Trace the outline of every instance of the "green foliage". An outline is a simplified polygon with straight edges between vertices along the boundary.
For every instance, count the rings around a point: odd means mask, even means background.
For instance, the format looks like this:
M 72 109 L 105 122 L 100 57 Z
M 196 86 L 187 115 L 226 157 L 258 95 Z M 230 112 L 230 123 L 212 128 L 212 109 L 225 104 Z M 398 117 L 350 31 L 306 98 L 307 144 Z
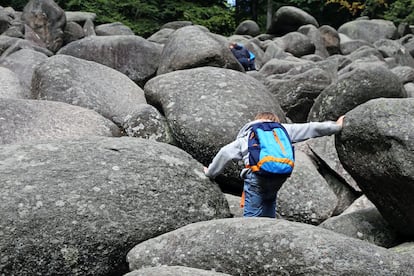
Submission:
M 234 12 L 227 4 L 226 0 L 202 0 L 190 1 L 180 0 L 176 1 L 172 0 L 68 0 L 54 0 L 64 11 L 83 11 L 92 12 L 97 15 L 95 22 L 97 24 L 116 22 L 121 22 L 131 28 L 135 34 L 145 37 L 149 36 L 158 30 L 164 24 L 172 21 L 183 20 L 191 21 L 195 24 L 199 24 L 208 28 L 212 32 L 225 35 L 233 33 L 235 28 L 234 17 Z M 22 10 L 29 0 L 2 0 L 2 5 L 12 7 L 16 10 Z
M 389 9 L 385 12 L 384 17 L 385 19 L 390 20 L 397 24 L 404 22 L 410 24 L 414 24 L 414 2 L 411 0 L 398 0 L 391 4 Z
M 366 0 L 364 4 L 364 8 L 361 14 L 361 15 L 366 16 L 370 18 L 382 18 L 384 17 L 384 13 L 388 7 L 388 5 L 387 0 Z
M 121 22 L 129 27 L 137 34 L 143 36 L 147 36 L 158 30 L 159 26 L 158 19 L 156 16 L 159 12 L 157 1 L 121 0 L 123 1 L 103 0 L 70 0 L 69 2 L 60 4 L 63 9 L 70 11 L 76 11 L 78 10 L 92 12 L 97 15 L 95 22 L 97 24 L 116 22 Z
M 28 2 L 28 0 L 2 0 L 0 4 L 0 6 L 5 7 L 9 7 L 9 6 L 14 8 L 14 9 L 18 11 L 22 11 L 24 7 Z
M 207 27 L 213 32 L 225 34 L 234 30 L 234 22 L 231 10 L 221 1 L 196 1 L 190 2 L 186 1 L 158 0 L 147 1 L 135 0 L 122 0 L 118 1 L 112 0 L 72 0 L 63 6 L 68 10 L 81 10 L 97 13 L 96 23 L 100 24 L 119 21 L 128 26 L 137 34 L 142 36 L 147 37 L 157 31 L 164 24 L 172 21 L 183 20 L 191 21 L 195 24 L 199 24 Z
M 358 1 L 342 0 L 328 0 L 327 3 L 330 4 L 335 3 L 339 5 L 343 9 L 347 10 L 354 18 L 360 16 L 367 16 L 370 18 L 383 18 L 384 12 L 388 6 L 386 0 L 362 0 Z
M 207 27 L 211 32 L 220 34 L 225 35 L 229 35 L 233 33 L 235 29 L 235 22 L 234 17 L 232 13 L 216 5 L 209 7 L 203 7 L 194 5 L 182 11 L 183 19 L 193 22 L 195 24 L 201 25 Z
M 196 0 L 192 1 L 182 0 L 88 0 L 55 0 L 56 3 L 66 11 L 86 11 L 96 13 L 97 17 L 94 23 L 99 24 L 114 22 L 121 22 L 128 26 L 138 35 L 147 37 L 159 30 L 162 25 L 171 21 L 184 20 L 207 27 L 212 32 L 224 35 L 229 35 L 233 33 L 238 23 L 246 19 L 250 19 L 257 14 L 257 21 L 263 32 L 266 24 L 267 0 L 237 0 L 237 8 L 228 7 L 226 0 Z M 326 24 L 337 28 L 342 24 L 359 16 L 366 15 L 372 18 L 383 18 L 397 23 L 404 22 L 414 25 L 414 0 L 284 0 L 280 1 L 272 0 L 273 8 L 273 13 L 282 6 L 291 5 L 302 9 L 315 17 L 321 25 Z M 1 0 L 1 5 L 5 7 L 10 6 L 20 12 L 29 0 Z M 252 10 L 257 3 L 257 11 Z

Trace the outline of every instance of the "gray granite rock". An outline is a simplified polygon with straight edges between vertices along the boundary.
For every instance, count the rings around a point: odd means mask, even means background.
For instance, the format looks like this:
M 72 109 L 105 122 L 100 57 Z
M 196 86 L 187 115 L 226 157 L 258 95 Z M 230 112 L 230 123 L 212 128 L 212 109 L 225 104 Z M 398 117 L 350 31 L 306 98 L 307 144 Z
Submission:
M 68 138 L 76 138 L 94 136 L 120 136 L 120 129 L 111 121 L 103 117 L 94 111 L 60 102 L 0 98 L 0 117 L 3 121 L 0 125 L 0 144 L 4 144 L 19 143 L 38 140 L 44 140 Z
M 87 139 L 53 141 L 31 144 L 7 145 L 0 146 L 0 173 L 2 177 L 0 199 L 0 249 L 1 253 L 0 270 L 5 275 L 121 275 L 128 272 L 125 261 L 127 252 L 138 243 L 194 222 L 228 217 L 230 215 L 227 203 L 220 189 L 203 174 L 201 165 L 185 152 L 168 144 L 137 138 L 115 138 L 96 137 Z
M 216 271 L 233 275 L 383 275 L 411 275 L 414 271 L 414 264 L 411 259 L 402 257 L 381 247 L 318 227 L 300 223 L 264 218 L 234 218 L 195 223 L 137 245 L 128 253 L 127 258 L 130 269 L 138 269 L 146 266 L 169 265 L 174 266 L 178 265 Z
M 414 204 L 412 200 L 414 196 L 414 119 L 414 98 L 396 99 L 382 98 L 384 99 L 375 99 L 359 106 L 347 113 L 343 130 L 337 137 L 337 145 L 338 155 L 345 169 L 350 173 L 366 196 L 378 209 L 383 216 L 399 233 L 408 237 L 414 237 Z

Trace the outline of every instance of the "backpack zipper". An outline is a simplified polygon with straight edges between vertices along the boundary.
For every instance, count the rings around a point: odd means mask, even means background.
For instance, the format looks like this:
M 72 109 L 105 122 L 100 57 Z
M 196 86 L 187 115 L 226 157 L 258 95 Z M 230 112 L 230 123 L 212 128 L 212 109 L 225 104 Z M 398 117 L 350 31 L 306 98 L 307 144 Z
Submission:
M 280 147 L 284 155 L 286 156 L 286 152 L 278 136 L 277 135 L 276 130 L 273 130 L 273 134 L 276 141 Z

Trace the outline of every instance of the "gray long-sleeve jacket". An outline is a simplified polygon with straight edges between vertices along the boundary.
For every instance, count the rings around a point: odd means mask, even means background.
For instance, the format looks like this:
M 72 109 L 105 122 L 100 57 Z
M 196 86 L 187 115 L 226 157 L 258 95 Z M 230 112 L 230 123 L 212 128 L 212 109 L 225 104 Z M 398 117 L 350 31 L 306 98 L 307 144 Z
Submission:
M 263 120 L 257 120 L 248 123 L 239 131 L 236 140 L 222 147 L 215 157 L 214 157 L 212 162 L 209 166 L 205 176 L 212 178 L 214 178 L 221 173 L 226 166 L 231 160 L 236 161 L 243 160 L 244 164 L 248 165 L 249 156 L 248 155 L 248 138 L 252 125 Z M 341 126 L 332 121 L 327 121 L 325 122 L 315 122 L 295 124 L 282 124 L 287 131 L 293 143 L 303 141 L 312 138 L 331 135 L 337 133 L 341 130 Z

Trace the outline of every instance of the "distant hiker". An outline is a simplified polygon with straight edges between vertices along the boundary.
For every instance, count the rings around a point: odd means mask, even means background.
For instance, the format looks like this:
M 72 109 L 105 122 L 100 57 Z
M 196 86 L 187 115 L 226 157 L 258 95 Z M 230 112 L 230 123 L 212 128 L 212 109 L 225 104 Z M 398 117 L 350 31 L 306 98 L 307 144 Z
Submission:
M 210 178 L 214 178 L 219 175 L 229 162 L 233 161 L 243 160 L 246 167 L 242 171 L 240 175 L 244 180 L 244 189 L 242 199 L 244 195 L 244 217 L 276 217 L 276 201 L 277 193 L 290 174 L 293 168 L 294 156 L 291 151 L 293 147 L 291 143 L 299 142 L 312 138 L 331 135 L 339 132 L 342 128 L 344 116 L 339 117 L 337 121 L 315 122 L 296 124 L 280 124 L 279 118 L 274 114 L 270 112 L 263 112 L 257 114 L 254 120 L 242 127 L 237 136 L 236 140 L 222 147 L 214 158 L 212 162 L 208 167 L 204 167 L 205 174 Z M 265 153 L 266 144 L 269 145 L 270 154 Z M 272 156 L 272 154 L 287 154 L 283 156 Z M 259 156 L 259 160 L 253 160 Z M 271 152 L 276 148 L 274 153 Z
M 254 62 L 255 58 L 255 55 L 248 50 L 243 46 L 240 44 L 233 42 L 231 43 L 230 43 L 229 47 L 233 54 L 241 64 L 244 68 L 246 71 L 255 70 L 256 70 Z

